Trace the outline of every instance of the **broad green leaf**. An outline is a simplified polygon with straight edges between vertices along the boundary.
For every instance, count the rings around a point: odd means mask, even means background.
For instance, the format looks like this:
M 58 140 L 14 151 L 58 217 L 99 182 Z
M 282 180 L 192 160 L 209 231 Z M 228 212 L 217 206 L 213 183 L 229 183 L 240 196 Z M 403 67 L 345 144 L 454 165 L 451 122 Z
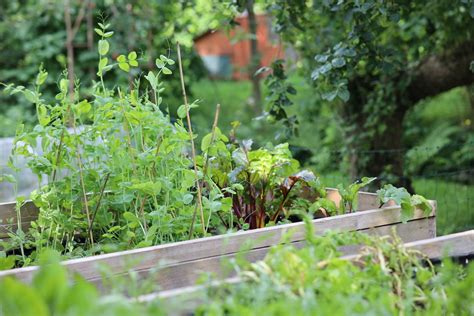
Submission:
M 113 36 L 114 32 L 112 31 L 108 31 L 110 32 L 107 32 L 103 34 L 104 38 L 109 38 Z
M 37 76 L 36 80 L 36 84 L 37 86 L 41 86 L 44 83 L 48 76 L 48 74 L 47 72 L 40 69 L 40 71 Z
M 338 94 L 338 90 L 334 90 L 332 91 L 326 92 L 321 95 L 322 99 L 330 101 L 333 101 L 336 97 Z
M 401 208 L 401 220 L 404 224 L 405 223 L 412 218 L 414 214 L 415 208 L 412 204 L 410 198 L 404 198 L 400 204 Z
M 338 96 L 342 101 L 347 102 L 349 100 L 350 96 L 350 94 L 348 90 L 346 89 L 340 89 L 338 92 Z
M 163 67 L 162 70 L 164 74 L 168 75 L 172 74 L 172 72 L 169 68 L 165 67 Z
M 108 58 L 106 57 L 102 58 L 101 58 L 99 62 L 99 70 L 102 70 L 106 65 L 107 67 L 108 62 Z
M 120 55 L 117 57 L 117 61 L 120 63 L 125 63 L 127 60 L 125 56 L 126 55 Z
M 48 114 L 48 113 L 47 109 L 45 105 L 42 104 L 38 106 L 37 116 L 38 114 L 38 120 L 40 124 L 40 125 L 45 126 L 50 122 L 50 117 Z
M 154 196 L 159 194 L 161 190 L 161 186 L 162 187 L 160 182 L 156 182 L 148 181 L 149 182 L 138 183 L 131 186 L 130 185 L 130 189 L 139 191 L 146 194 L 152 195 Z
M 148 81 L 153 89 L 154 90 L 158 89 L 157 88 L 158 83 L 156 78 L 152 71 L 149 71 L 147 75 L 145 75 L 145 77 Z
M 187 116 L 186 105 L 184 104 L 182 105 L 178 108 L 177 113 L 178 117 L 182 119 L 186 117 Z
M 133 51 L 129 53 L 128 56 L 129 61 L 132 60 L 136 60 L 137 58 L 137 53 L 134 51 Z
M 37 97 L 36 93 L 28 89 L 26 89 L 22 91 L 27 100 L 33 103 L 37 103 Z
M 75 105 L 75 109 L 78 114 L 84 114 L 88 113 L 91 109 L 91 104 L 86 100 L 84 100 L 79 103 Z
M 125 62 L 124 63 L 120 63 L 118 64 L 120 69 L 121 69 L 126 72 L 129 72 L 130 68 L 129 64 Z
M 13 268 L 15 265 L 15 256 L 13 255 L 7 256 L 5 252 L 4 251 L 0 251 L 0 270 L 5 270 Z
M 139 223 L 140 221 L 137 216 L 133 213 L 129 212 L 125 212 L 124 211 L 123 216 L 127 221 L 134 223 Z
M 341 57 L 338 57 L 336 58 L 331 61 L 332 66 L 335 68 L 339 68 L 343 67 L 346 63 L 345 59 Z
M 205 152 L 209 149 L 210 144 L 211 146 L 212 134 L 210 133 L 206 135 L 205 135 L 202 140 L 201 145 L 201 149 L 204 153 Z
M 156 66 L 160 69 L 163 69 L 161 68 L 165 67 L 165 63 L 160 59 L 156 59 L 155 64 L 156 62 Z
M 376 192 L 381 203 L 386 203 L 391 200 L 393 200 L 397 205 L 401 204 L 403 200 L 410 197 L 410 195 L 406 189 L 404 188 L 397 188 L 390 184 L 386 184 L 382 189 L 380 189 Z
M 424 215 L 428 216 L 431 212 L 432 211 L 432 207 L 428 200 L 424 197 L 420 195 L 416 195 L 416 194 L 411 197 L 411 203 L 416 207 L 422 210 L 424 214 Z
M 94 28 L 94 30 L 98 35 L 103 36 L 104 36 L 104 34 L 102 30 L 97 28 Z
M 185 205 L 186 205 L 190 204 L 193 200 L 193 195 L 189 193 L 188 193 L 183 196 L 183 200 L 182 200 Z
M 135 60 L 129 60 L 129 65 L 134 67 L 138 67 L 138 62 Z
M 102 55 L 102 56 L 107 54 L 109 50 L 109 44 L 107 40 L 99 40 L 98 45 L 98 50 L 100 55 Z

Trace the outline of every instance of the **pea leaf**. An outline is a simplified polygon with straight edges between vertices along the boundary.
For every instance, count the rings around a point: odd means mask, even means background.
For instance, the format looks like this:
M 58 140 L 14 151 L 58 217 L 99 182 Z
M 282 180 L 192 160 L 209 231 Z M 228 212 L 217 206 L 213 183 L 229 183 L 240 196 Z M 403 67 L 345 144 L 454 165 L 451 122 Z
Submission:
M 118 64 L 120 68 L 121 69 L 126 72 L 129 72 L 130 68 L 129 64 L 125 62 L 121 63 Z
M 177 113 L 178 117 L 182 119 L 186 117 L 186 105 L 182 104 L 184 105 L 182 105 L 178 108 Z
M 129 61 L 132 60 L 136 60 L 137 58 L 137 53 L 134 51 L 133 51 L 129 53 L 128 56 Z
M 125 63 L 127 60 L 125 56 L 126 55 L 120 55 L 117 57 L 117 61 L 120 63 Z
M 107 54 L 109 50 L 109 44 L 107 40 L 99 40 L 98 45 L 98 50 L 100 55 L 102 55 L 102 56 Z

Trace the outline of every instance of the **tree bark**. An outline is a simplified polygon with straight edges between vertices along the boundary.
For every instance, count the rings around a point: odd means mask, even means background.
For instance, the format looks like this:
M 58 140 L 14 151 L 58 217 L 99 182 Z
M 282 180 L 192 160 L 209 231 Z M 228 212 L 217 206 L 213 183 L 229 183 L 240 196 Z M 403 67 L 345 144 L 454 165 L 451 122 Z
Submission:
M 257 22 L 254 10 L 254 0 L 246 0 L 246 8 L 248 15 L 249 31 L 251 36 L 250 43 L 250 60 L 249 71 L 248 75 L 251 80 L 252 84 L 252 91 L 253 105 L 256 112 L 261 111 L 261 98 L 260 80 L 259 76 L 254 76 L 260 67 L 260 55 L 258 51 L 257 26 Z
M 474 59 L 474 41 L 469 41 L 459 45 L 452 49 L 445 51 L 443 54 L 430 56 L 420 63 L 420 64 L 411 74 L 413 79 L 407 90 L 407 93 L 412 106 L 421 100 L 427 97 L 434 96 L 440 93 L 451 89 L 458 86 L 468 85 L 474 82 L 474 74 L 470 69 L 470 64 Z

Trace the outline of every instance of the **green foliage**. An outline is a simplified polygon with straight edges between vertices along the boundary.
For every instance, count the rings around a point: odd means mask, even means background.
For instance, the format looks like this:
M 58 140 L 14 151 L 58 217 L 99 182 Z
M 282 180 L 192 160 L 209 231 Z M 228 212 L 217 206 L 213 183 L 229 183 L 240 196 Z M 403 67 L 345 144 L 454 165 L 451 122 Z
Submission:
M 39 215 L 28 231 L 23 231 L 19 221 L 18 229 L 9 233 L 10 240 L 1 244 L 12 255 L 3 259 L 4 268 L 12 266 L 10 256 L 16 259 L 18 265 L 28 265 L 35 262 L 44 249 L 54 249 L 67 258 L 137 247 L 142 247 L 219 232 L 223 229 L 236 229 L 258 228 L 289 220 L 290 216 L 304 214 L 309 208 L 308 198 L 299 197 L 304 187 L 318 194 L 323 194 L 322 186 L 311 172 L 299 169 L 299 164 L 292 157 L 287 144 L 251 150 L 252 141 L 248 140 L 239 143 L 235 136 L 238 123 L 234 123 L 230 139 L 216 127 L 201 140 L 202 155 L 197 157 L 198 175 L 204 186 L 202 199 L 205 212 L 202 225 L 196 225 L 193 217 L 197 184 L 188 153 L 190 149 L 189 134 L 181 118 L 174 123 L 160 108 L 165 90 L 161 77 L 172 72 L 175 62 L 162 54 L 155 62 L 158 72 L 149 71 L 145 77 L 152 90 L 143 87 L 140 80 L 135 80 L 127 90 L 118 85 L 109 90 L 106 79 L 114 68 L 134 67 L 137 56 L 134 52 L 118 56 L 117 63 L 108 63 L 111 32 L 108 25 L 100 24 L 97 32 L 100 36 L 98 70 L 99 83 L 95 84 L 91 97 L 82 99 L 77 81 L 74 96 L 70 92 L 66 74 L 58 82 L 59 90 L 52 104 L 44 99 L 41 89 L 48 75 L 41 67 L 33 88 L 8 84 L 4 90 L 11 95 L 20 94 L 35 104 L 38 124 L 31 129 L 19 126 L 9 166 L 15 170 L 18 158 L 23 158 L 40 183 L 47 182 L 32 193 L 31 198 L 39 209 Z M 17 205 L 18 213 L 25 200 L 19 197 Z M 179 107 L 177 117 L 184 118 L 183 107 Z M 10 181 L 11 177 L 2 175 L 3 180 Z M 189 108 L 198 107 L 195 100 Z
M 446 0 L 433 2 L 421 1 L 333 1 L 275 0 L 267 2 L 268 8 L 275 16 L 276 29 L 284 39 L 296 48 L 301 59 L 298 63 L 301 70 L 314 86 L 314 94 L 318 94 L 322 100 L 315 101 L 312 109 L 300 112 L 298 118 L 304 118 L 311 115 L 320 115 L 327 105 L 340 119 L 336 121 L 337 126 L 331 126 L 328 121 L 318 120 L 321 126 L 320 139 L 331 139 L 335 129 L 342 138 L 336 138 L 337 150 L 343 149 L 342 155 L 350 160 L 352 171 L 359 175 L 370 174 L 383 179 L 388 178 L 393 179 L 402 185 L 408 185 L 409 178 L 398 162 L 402 160 L 401 154 L 391 155 L 381 164 L 377 155 L 359 155 L 356 151 L 397 149 L 406 147 L 401 124 L 407 111 L 421 99 L 431 96 L 444 91 L 454 85 L 431 85 L 430 93 L 425 93 L 415 86 L 420 83 L 419 75 L 420 67 L 435 56 L 448 56 L 455 49 L 466 47 L 463 54 L 471 54 L 468 47 L 472 47 L 474 20 L 472 16 L 472 1 L 452 1 Z M 467 131 L 458 127 L 454 134 L 465 137 Z M 434 72 L 438 67 L 446 70 L 450 67 L 438 65 L 426 70 Z M 416 121 L 414 130 L 419 130 L 423 125 Z M 470 84 L 470 80 L 454 83 L 455 85 Z M 420 134 L 409 135 L 416 140 L 420 139 Z M 460 157 L 469 161 L 464 152 L 460 152 Z M 453 78 L 459 79 L 460 75 L 452 73 Z M 447 106 L 443 104 L 444 110 L 452 107 Z
M 265 81 L 268 91 L 266 99 L 269 106 L 267 119 L 271 122 L 277 121 L 282 123 L 285 129 L 284 130 L 286 133 L 285 138 L 288 138 L 293 135 L 297 135 L 297 126 L 298 122 L 296 116 L 288 116 L 287 110 L 284 108 L 291 106 L 293 103 L 289 96 L 296 94 L 296 90 L 293 85 L 289 82 L 284 70 L 284 60 L 275 60 L 271 66 L 271 73 L 266 77 Z M 261 71 L 266 71 L 266 68 L 262 68 Z M 281 138 L 278 134 L 277 139 Z
M 410 314 L 425 315 L 459 313 L 470 314 L 473 296 L 472 291 L 464 291 L 474 284 L 474 264 L 463 268 L 446 260 L 438 267 L 423 263 L 416 251 L 407 250 L 398 242 L 391 244 L 386 240 L 359 235 L 341 234 L 330 234 L 324 237 L 314 237 L 307 241 L 307 246 L 301 249 L 296 249 L 289 244 L 273 248 L 263 261 L 249 264 L 243 269 L 239 266 L 240 276 L 246 281 L 239 284 L 224 285 L 207 293 L 205 303 L 198 308 L 200 314 L 211 313 L 219 315 L 227 314 L 260 313 L 267 315 L 322 314 L 350 315 L 355 314 Z M 353 261 L 339 258 L 338 246 L 362 243 L 366 245 L 360 257 Z
M 347 208 L 351 212 L 357 209 L 358 197 L 358 193 L 360 189 L 368 185 L 372 182 L 378 178 L 372 177 L 373 178 L 363 177 L 361 180 L 351 184 L 347 188 L 342 185 L 338 185 L 337 187 L 342 199 L 340 206 L 340 213 L 343 213 Z
M 160 66 L 157 73 L 149 72 L 148 78 L 154 77 L 157 86 L 152 88 L 153 102 L 137 80 L 128 92 L 119 88 L 109 91 L 104 81 L 105 71 L 117 67 L 124 68 L 117 64 L 104 65 L 110 45 L 106 37 L 112 36 L 105 25 L 99 30 L 103 33 L 100 42 L 98 72 L 101 84 L 97 85 L 91 98 L 79 99 L 77 89 L 74 99 L 68 92 L 68 80 L 64 78 L 59 81 L 60 92 L 56 96 L 56 102 L 49 103 L 41 96 L 40 87 L 47 75 L 42 69 L 32 90 L 21 86 L 6 85 L 5 91 L 11 94 L 20 93 L 36 105 L 38 124 L 32 130 L 19 128 L 16 137 L 10 167 L 14 168 L 17 157 L 23 157 L 40 182 L 44 179 L 48 183 L 32 193 L 31 197 L 40 210 L 38 219 L 33 222 L 29 232 L 23 232 L 21 228 L 10 234 L 12 242 L 5 243 L 5 249 L 16 254 L 19 244 L 22 254 L 16 257 L 23 264 L 29 264 L 44 248 L 55 249 L 67 256 L 78 256 L 106 251 L 113 242 L 115 249 L 147 246 L 186 238 L 191 219 L 194 184 L 190 168 L 191 162 L 185 153 L 189 149 L 188 135 L 182 122 L 171 123 L 170 118 L 161 111 L 158 103 L 164 90 L 160 75 L 170 69 Z M 133 67 L 137 54 L 131 51 L 123 62 Z M 159 60 L 171 66 L 175 63 L 162 55 Z M 30 256 L 26 259 L 22 248 L 26 248 Z
M 420 60 L 431 52 L 471 38 L 472 34 L 466 27 L 472 26 L 473 20 L 469 13 L 471 4 L 462 1 L 454 5 L 449 1 L 439 1 L 435 4 L 418 1 L 386 2 L 374 1 L 317 1 L 310 6 L 304 5 L 304 1 L 292 1 L 288 3 L 279 0 L 270 2 L 269 9 L 275 11 L 277 18 L 277 28 L 286 39 L 294 43 L 302 50 L 305 57 L 313 59 L 310 63 L 314 67 L 311 74 L 312 79 L 316 81 L 324 99 L 331 101 L 337 97 L 345 102 L 349 99 L 348 82 L 354 78 L 368 76 L 379 79 L 388 77 L 399 72 L 408 63 Z M 312 38 L 312 42 L 305 40 Z M 276 11 L 287 11 L 281 13 Z
M 136 315 L 164 315 L 166 311 L 157 304 L 144 305 L 114 294 L 100 295 L 96 287 L 86 281 L 79 275 L 69 276 L 66 269 L 59 264 L 58 254 L 48 252 L 43 254 L 40 270 L 35 276 L 30 286 L 10 277 L 0 279 L 0 313 L 6 315 L 16 315 L 29 316 L 38 315 L 42 316 L 53 315 L 122 315 L 126 313 Z
M 388 184 L 381 189 L 376 192 L 381 203 L 386 203 L 393 200 L 396 204 L 401 206 L 401 218 L 402 222 L 406 222 L 413 217 L 414 212 L 417 208 L 423 211 L 424 215 L 429 215 L 433 209 L 427 199 L 422 196 L 418 195 L 410 195 L 405 188 L 397 188 L 390 184 Z
M 113 2 L 93 1 L 91 6 L 82 1 L 70 1 L 70 11 L 73 22 L 79 21 L 73 40 L 74 52 L 74 76 L 88 82 L 95 80 L 94 66 L 99 48 L 103 54 L 109 53 L 110 57 L 102 60 L 101 68 L 105 72 L 111 69 L 109 65 L 127 50 L 131 53 L 123 56 L 127 59 L 115 68 L 133 72 L 132 77 L 143 71 L 154 71 L 154 61 L 164 50 L 169 58 L 174 58 L 175 54 L 169 45 L 179 40 L 182 45 L 184 66 L 191 71 L 187 74 L 188 82 L 195 81 L 206 74 L 199 58 L 192 48 L 192 38 L 212 27 L 216 27 L 225 11 L 225 7 L 219 4 L 201 0 L 185 1 L 166 0 L 158 2 L 136 1 L 132 4 L 124 0 L 119 0 Z M 38 67 L 42 62 L 51 75 L 43 85 L 43 98 L 48 102 L 53 102 L 56 89 L 56 80 L 67 66 L 66 35 L 64 18 L 65 2 L 59 1 L 26 1 L 13 0 L 5 3 L 0 9 L 0 81 L 27 85 L 36 75 Z M 16 95 L 1 94 L 0 99 L 0 118 L 6 117 L 13 122 L 0 130 L 1 136 L 15 136 L 15 125 L 22 122 L 29 126 L 33 125 L 35 108 L 25 99 Z M 178 75 L 170 75 L 169 88 L 164 93 L 167 107 L 177 106 L 181 103 Z M 108 74 L 112 82 L 127 83 L 129 78 L 116 71 Z M 82 85 L 82 97 L 90 97 L 94 87 Z M 93 39 L 94 34 L 105 40 L 114 35 L 114 46 L 106 41 L 95 43 Z M 101 22 L 97 28 L 91 27 L 97 22 Z M 108 23 L 103 22 L 103 17 L 108 17 Z M 17 106 L 21 109 L 20 113 L 16 110 Z M 114 27 L 114 32 L 110 31 L 110 27 Z

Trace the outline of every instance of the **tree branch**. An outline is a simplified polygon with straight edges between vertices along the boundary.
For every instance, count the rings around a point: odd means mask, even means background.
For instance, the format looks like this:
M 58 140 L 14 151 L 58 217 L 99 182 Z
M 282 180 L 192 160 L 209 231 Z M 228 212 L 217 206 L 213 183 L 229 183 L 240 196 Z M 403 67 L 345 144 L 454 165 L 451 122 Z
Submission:
M 474 73 L 469 70 L 470 64 L 474 59 L 474 41 L 468 41 L 452 49 L 446 51 L 440 55 L 434 55 L 427 58 L 417 67 L 413 74 L 413 79 L 407 90 L 410 101 L 414 104 L 424 98 L 433 96 L 458 86 L 462 86 L 470 84 L 474 82 Z

